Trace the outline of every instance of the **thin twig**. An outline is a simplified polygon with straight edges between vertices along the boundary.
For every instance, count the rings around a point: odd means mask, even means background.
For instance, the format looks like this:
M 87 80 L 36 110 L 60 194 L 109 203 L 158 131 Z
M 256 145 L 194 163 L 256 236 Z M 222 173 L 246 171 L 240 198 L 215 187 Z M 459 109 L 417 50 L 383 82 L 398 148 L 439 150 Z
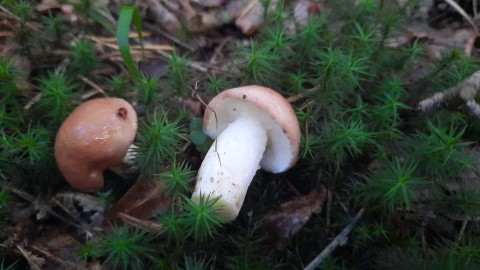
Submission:
M 312 270 L 322 263 L 323 260 L 327 257 L 340 245 L 342 245 L 348 240 L 347 235 L 349 234 L 353 227 L 363 215 L 365 210 L 363 208 L 359 210 L 359 211 L 347 226 L 331 241 L 329 245 L 308 264 L 304 269 L 305 270 Z
M 477 11 L 478 13 L 477 9 L 478 7 L 477 5 L 477 1 L 472 1 L 473 9 L 474 18 L 478 17 L 477 16 Z
M 480 119 L 480 106 L 476 103 L 475 98 L 477 94 L 480 89 L 480 71 L 476 71 L 469 77 L 460 83 L 455 86 L 448 89 L 444 91 L 436 93 L 432 96 L 423 100 L 418 103 L 417 109 L 421 111 L 430 111 L 438 109 L 443 108 L 457 109 L 463 106 L 469 109 L 470 113 L 476 117 Z
M 457 245 L 458 244 L 460 243 L 462 238 L 468 222 L 468 218 L 465 218 L 462 223 L 462 225 L 456 240 Z
M 330 226 L 331 215 L 332 197 L 332 193 L 330 189 L 328 189 L 327 194 L 327 200 L 326 217 L 326 227 L 329 228 Z
M 452 0 L 445 0 L 445 2 L 451 6 L 454 9 L 463 17 L 465 18 L 472 27 L 475 33 L 475 36 L 478 32 L 478 30 L 475 22 L 462 7 L 458 5 L 459 4 Z
M 64 269 L 71 269 L 69 270 L 77 269 L 82 270 L 80 269 L 85 269 L 85 267 L 76 265 L 76 264 L 69 261 L 66 261 L 54 255 L 48 251 L 34 245 L 29 246 L 36 251 L 43 254 L 46 258 L 48 258 L 53 261 L 65 267 Z
M 157 26 L 155 26 L 152 24 L 146 22 L 142 22 L 143 25 L 147 28 L 148 28 L 153 32 L 161 35 L 169 39 L 175 43 L 176 44 L 192 52 L 196 51 L 195 50 L 195 48 L 183 42 L 174 36 L 162 30 Z
M 11 12 L 6 8 L 2 5 L 0 5 L 0 10 L 6 14 L 6 15 L 15 20 L 21 23 L 22 23 L 31 29 L 35 31 L 40 31 L 40 30 L 37 26 L 33 24 L 28 22 L 24 23 L 21 18 L 20 18 Z
M 218 119 L 216 111 L 212 108 L 197 94 L 198 86 L 199 82 L 197 81 L 195 84 L 195 86 L 192 96 L 194 96 L 207 108 L 205 109 L 210 109 L 214 114 L 215 119 L 216 123 L 216 137 L 217 139 L 219 135 L 218 132 Z M 222 164 L 219 153 L 218 152 L 217 145 L 217 141 L 215 138 L 214 143 L 215 147 L 214 151 L 217 153 L 217 157 L 219 161 L 220 168 L 222 168 Z
M 151 232 L 159 234 L 162 233 L 164 226 L 162 223 L 146 220 L 142 220 L 122 212 L 121 212 L 117 214 L 117 215 L 121 220 L 125 222 L 138 228 L 147 230 Z
M 84 82 L 89 85 L 94 89 L 96 93 L 100 93 L 102 95 L 106 97 L 108 97 L 108 96 L 102 88 L 98 85 L 87 78 L 81 75 L 78 75 L 79 78 Z M 85 99 L 89 97 L 83 97 L 86 95 L 82 96 L 82 99 Z

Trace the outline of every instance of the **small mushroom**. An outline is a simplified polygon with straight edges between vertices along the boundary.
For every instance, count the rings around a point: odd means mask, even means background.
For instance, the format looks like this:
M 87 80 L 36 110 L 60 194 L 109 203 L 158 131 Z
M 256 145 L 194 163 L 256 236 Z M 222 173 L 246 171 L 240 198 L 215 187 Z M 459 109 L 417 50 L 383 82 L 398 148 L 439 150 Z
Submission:
M 121 163 L 135 137 L 137 128 L 137 116 L 135 111 L 131 105 L 125 100 L 118 98 L 100 98 L 90 100 L 78 106 L 63 123 L 60 128 L 57 135 L 55 145 L 55 157 L 60 170 L 66 179 L 72 186 L 82 190 L 97 190 L 103 187 L 104 182 L 103 175 L 103 171 L 108 168 L 112 167 Z
M 200 195 L 214 197 L 221 196 L 218 202 L 221 217 L 227 221 L 233 220 L 237 217 L 244 200 L 248 188 L 256 172 L 260 167 L 269 172 L 280 173 L 285 171 L 294 165 L 297 161 L 301 136 L 298 120 L 294 111 L 289 102 L 274 90 L 259 86 L 245 86 L 224 91 L 211 100 L 205 112 L 204 119 L 204 132 L 209 136 L 216 139 L 207 153 L 198 173 L 196 186 L 192 196 L 192 200 L 199 202 Z

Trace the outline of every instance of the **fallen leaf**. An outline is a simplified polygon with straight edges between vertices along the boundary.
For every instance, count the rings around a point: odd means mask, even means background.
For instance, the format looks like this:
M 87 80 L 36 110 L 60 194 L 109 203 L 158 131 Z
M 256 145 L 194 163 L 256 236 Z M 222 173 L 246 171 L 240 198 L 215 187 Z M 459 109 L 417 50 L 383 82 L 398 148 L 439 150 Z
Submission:
M 326 191 L 323 186 L 321 190 L 312 190 L 309 194 L 293 198 L 292 200 L 281 204 L 279 210 L 269 213 L 263 218 L 265 222 L 265 226 L 273 229 L 277 234 L 283 238 L 289 238 L 297 233 L 311 217 L 312 213 L 319 213 L 326 198 Z
M 165 184 L 153 179 L 149 179 L 143 180 L 139 179 L 129 190 L 112 208 L 107 210 L 105 214 L 105 220 L 104 224 L 114 224 L 122 223 L 121 219 L 118 216 L 120 212 L 139 219 L 147 219 L 157 214 L 165 213 L 170 207 L 172 201 L 171 197 L 164 192 Z

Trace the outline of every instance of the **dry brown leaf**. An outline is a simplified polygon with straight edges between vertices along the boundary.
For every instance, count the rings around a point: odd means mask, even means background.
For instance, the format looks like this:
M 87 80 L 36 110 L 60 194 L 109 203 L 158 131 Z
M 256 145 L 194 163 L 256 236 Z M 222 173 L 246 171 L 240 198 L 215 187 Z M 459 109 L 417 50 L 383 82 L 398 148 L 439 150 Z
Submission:
M 306 195 L 296 197 L 289 201 L 281 204 L 280 209 L 276 211 L 269 213 L 263 218 L 265 222 L 265 226 L 273 229 L 277 234 L 283 238 L 289 238 L 298 232 L 310 218 L 313 213 L 319 213 L 326 198 L 326 191 L 324 187 L 320 190 L 314 190 Z
M 110 209 L 105 212 L 105 224 L 109 224 L 122 223 L 118 216 L 119 213 L 124 213 L 130 216 L 140 219 L 146 219 L 158 214 L 166 212 L 170 207 L 172 201 L 171 197 L 164 192 L 165 184 L 162 183 L 153 179 L 147 179 L 145 180 L 139 179 L 119 201 Z

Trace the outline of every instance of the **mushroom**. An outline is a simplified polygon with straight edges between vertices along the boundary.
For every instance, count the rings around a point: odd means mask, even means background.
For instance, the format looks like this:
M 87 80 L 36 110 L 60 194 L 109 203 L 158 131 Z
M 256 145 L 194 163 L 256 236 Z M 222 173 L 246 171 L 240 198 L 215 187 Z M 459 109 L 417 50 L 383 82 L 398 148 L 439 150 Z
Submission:
M 301 136 L 298 120 L 293 109 L 288 101 L 273 89 L 252 85 L 226 90 L 214 97 L 208 105 L 204 117 L 204 132 L 215 140 L 207 153 L 198 173 L 196 186 L 192 195 L 192 200 L 199 202 L 201 195 L 213 197 L 221 196 L 217 203 L 220 215 L 224 220 L 229 221 L 233 220 L 237 217 L 244 200 L 248 188 L 256 172 L 260 167 L 269 172 L 280 173 L 285 171 L 294 165 L 297 161 Z
M 90 100 L 78 106 L 68 117 L 61 126 L 57 134 L 55 145 L 55 157 L 59 168 L 66 179 L 72 186 L 82 190 L 97 190 L 103 187 L 104 182 L 103 175 L 103 171 L 108 168 L 112 167 L 121 163 L 135 137 L 137 128 L 137 116 L 135 111 L 131 105 L 125 100 L 118 98 L 100 98 Z

